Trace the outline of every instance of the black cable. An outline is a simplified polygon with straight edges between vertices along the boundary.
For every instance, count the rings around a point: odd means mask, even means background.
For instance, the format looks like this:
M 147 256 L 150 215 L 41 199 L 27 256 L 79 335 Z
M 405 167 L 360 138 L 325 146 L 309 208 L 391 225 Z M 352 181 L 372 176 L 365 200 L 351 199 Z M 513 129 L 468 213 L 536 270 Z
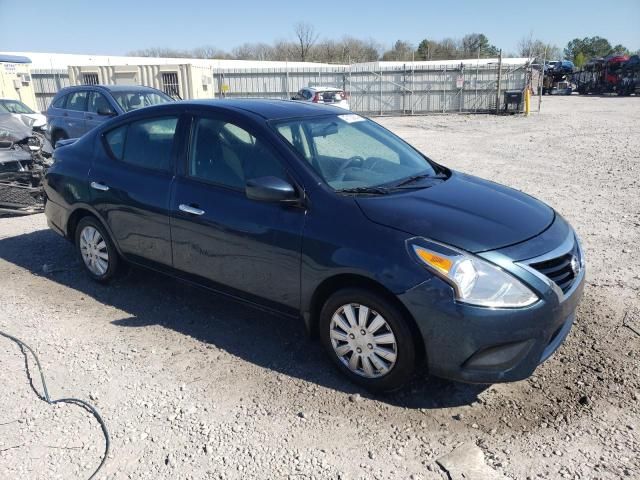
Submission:
M 74 398 L 65 398 L 53 400 L 50 398 L 43 371 L 38 357 L 30 347 L 19 339 L 0 330 L 0 335 L 11 340 L 17 344 L 25 357 L 25 361 L 27 372 L 32 388 L 41 399 L 52 405 L 59 403 L 66 403 L 81 406 L 90 412 L 94 416 L 101 426 L 105 439 L 105 450 L 101 462 L 88 480 L 94 479 L 105 463 L 110 449 L 110 439 L 106 424 L 95 407 L 83 400 Z M 24 349 L 28 350 L 34 358 L 40 374 L 44 395 L 40 395 L 38 391 L 34 387 L 28 367 L 28 363 L 27 356 Z

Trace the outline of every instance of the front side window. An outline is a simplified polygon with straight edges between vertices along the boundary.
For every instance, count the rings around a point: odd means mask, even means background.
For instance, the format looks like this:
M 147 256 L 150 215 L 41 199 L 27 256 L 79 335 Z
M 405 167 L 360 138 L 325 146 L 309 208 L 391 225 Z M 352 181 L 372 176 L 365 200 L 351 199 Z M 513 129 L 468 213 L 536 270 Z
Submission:
M 127 112 L 148 106 L 171 102 L 172 100 L 169 96 L 165 95 L 160 92 L 144 91 L 118 91 L 116 92 L 112 92 L 112 95 L 115 100 L 125 112 Z
M 167 171 L 171 170 L 171 156 L 178 119 L 174 116 L 141 120 L 124 125 L 111 130 L 105 134 L 105 140 L 112 156 L 126 163 L 136 166 L 156 170 Z
M 336 190 L 373 187 L 391 185 L 417 175 L 437 176 L 436 170 L 423 156 L 402 140 L 373 122 L 354 114 L 343 114 L 276 122 L 275 128 L 331 187 Z
M 199 118 L 196 123 L 193 132 L 189 160 L 189 175 L 199 179 L 237 189 L 244 189 L 247 180 L 255 178 L 270 176 L 286 179 L 286 175 L 279 161 L 271 150 L 264 143 L 247 131 L 238 126 L 221 120 L 206 118 Z
M 66 105 L 66 109 L 76 111 L 86 111 L 87 104 L 87 100 L 88 92 L 86 91 L 78 91 L 70 94 Z

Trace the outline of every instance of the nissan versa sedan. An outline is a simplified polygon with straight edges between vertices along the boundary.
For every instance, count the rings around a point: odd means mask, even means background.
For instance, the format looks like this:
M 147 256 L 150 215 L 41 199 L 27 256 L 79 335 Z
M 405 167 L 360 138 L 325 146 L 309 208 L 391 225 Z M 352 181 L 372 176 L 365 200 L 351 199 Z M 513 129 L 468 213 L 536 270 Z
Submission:
M 465 382 L 492 383 L 525 379 L 560 346 L 570 331 L 583 288 L 585 272 L 584 259 L 578 236 L 565 220 L 549 206 L 519 191 L 449 169 L 430 159 L 375 122 L 336 107 L 293 101 L 253 100 L 185 101 L 150 107 L 113 118 L 76 141 L 58 148 L 45 180 L 46 215 L 51 228 L 73 242 L 87 274 L 97 282 L 112 280 L 124 262 L 145 266 L 271 310 L 301 318 L 309 332 L 318 336 L 336 366 L 354 382 L 372 390 L 392 390 L 407 381 L 419 366 L 434 375 Z

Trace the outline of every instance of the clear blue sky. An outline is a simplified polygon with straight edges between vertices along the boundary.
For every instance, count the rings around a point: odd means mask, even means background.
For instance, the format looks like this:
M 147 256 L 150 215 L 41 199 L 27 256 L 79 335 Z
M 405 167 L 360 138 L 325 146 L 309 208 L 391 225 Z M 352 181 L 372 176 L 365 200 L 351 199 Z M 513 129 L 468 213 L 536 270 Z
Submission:
M 292 25 L 300 19 L 312 23 L 322 38 L 339 38 L 347 34 L 359 38 L 373 38 L 387 48 L 397 39 L 407 40 L 415 44 L 425 37 L 439 39 L 446 37 L 458 38 L 470 32 L 485 33 L 492 43 L 508 52 L 515 52 L 519 40 L 532 32 L 534 37 L 556 44 L 562 48 L 573 38 L 598 35 L 606 38 L 614 45 L 620 43 L 633 50 L 640 49 L 640 0 L 595 1 L 591 0 L 542 0 L 534 1 L 468 0 L 448 1 L 414 0 L 378 1 L 374 0 L 330 1 L 227 0 L 223 1 L 163 0 L 109 0 L 99 1 L 61 0 L 57 2 L 36 0 L 0 0 L 0 50 L 109 54 L 117 55 L 148 47 L 168 47 L 184 49 L 207 45 L 229 50 L 240 43 L 292 38 Z

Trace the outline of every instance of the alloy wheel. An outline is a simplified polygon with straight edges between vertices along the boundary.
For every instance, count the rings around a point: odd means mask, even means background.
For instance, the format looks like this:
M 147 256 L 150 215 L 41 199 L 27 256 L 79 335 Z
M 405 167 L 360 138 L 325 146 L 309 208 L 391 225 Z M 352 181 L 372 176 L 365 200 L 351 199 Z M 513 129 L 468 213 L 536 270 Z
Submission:
M 333 315 L 330 324 L 330 339 L 335 353 L 342 363 L 352 372 L 366 378 L 374 378 L 381 377 L 389 373 L 396 363 L 398 352 L 396 338 L 389 324 L 382 315 L 368 307 L 357 303 L 350 303 L 339 307 Z
M 103 276 L 107 272 L 109 265 L 109 257 L 106 243 L 100 232 L 95 227 L 88 225 L 81 231 L 79 245 L 82 258 L 86 266 L 91 273 L 99 277 Z

